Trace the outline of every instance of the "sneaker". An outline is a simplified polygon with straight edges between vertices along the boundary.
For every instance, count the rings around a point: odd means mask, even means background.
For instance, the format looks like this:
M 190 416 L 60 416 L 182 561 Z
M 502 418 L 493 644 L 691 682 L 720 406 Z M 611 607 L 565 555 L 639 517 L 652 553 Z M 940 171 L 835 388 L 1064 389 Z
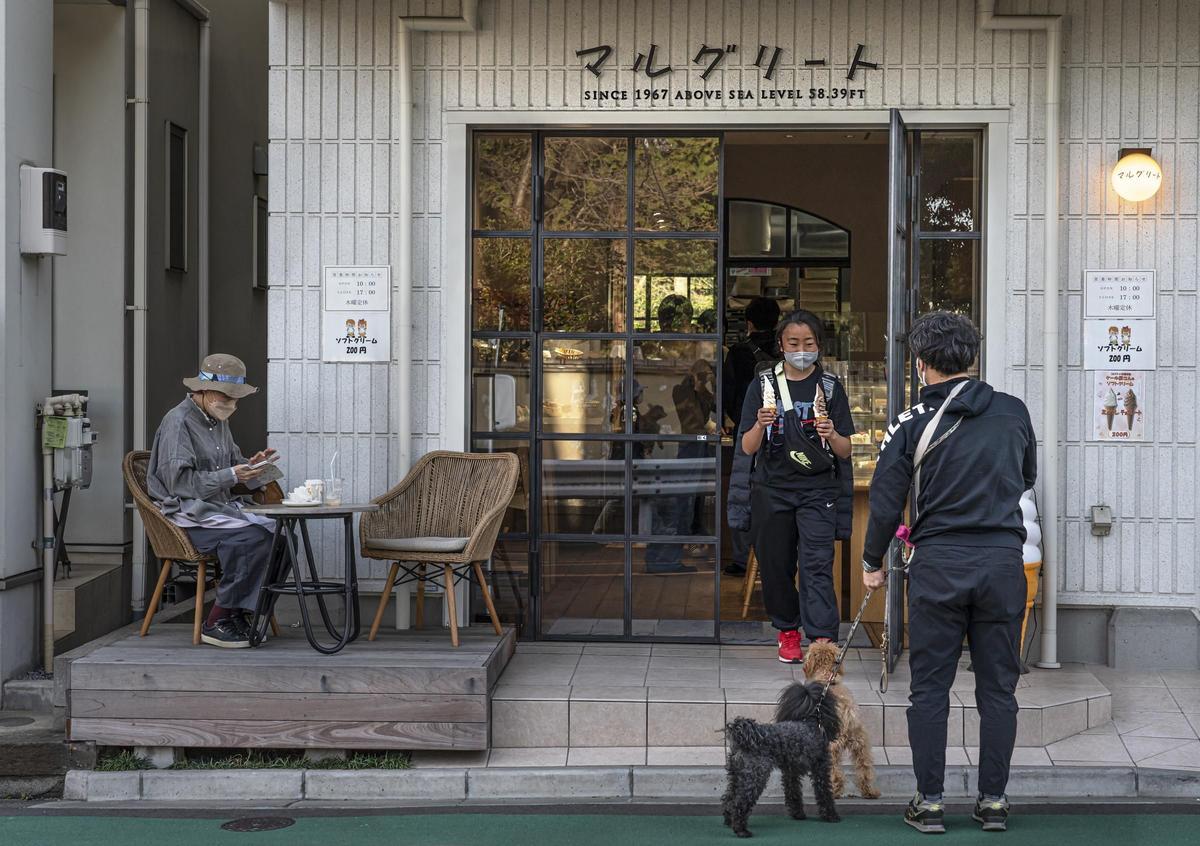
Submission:
M 728 575 L 735 576 L 745 576 L 747 569 L 746 564 L 742 563 L 732 562 L 724 568 L 724 572 Z
M 201 642 L 221 648 L 249 648 L 250 644 L 247 632 L 243 630 L 235 617 L 224 617 L 211 626 L 206 623 L 201 628 Z
M 232 618 L 238 626 L 240 630 L 246 637 L 248 641 L 253 630 L 252 624 L 253 616 L 250 612 L 241 611 Z M 269 631 L 269 626 L 264 627 L 260 620 L 260 625 L 263 629 L 259 642 L 261 644 L 266 642 Z
M 982 797 L 977 799 L 972 817 L 976 821 L 982 824 L 982 830 L 986 832 L 991 831 L 1001 832 L 1006 831 L 1007 818 L 1009 813 L 1009 803 L 1006 796 L 1002 796 L 998 799 L 986 799 Z
M 918 793 L 905 809 L 904 822 L 922 833 L 929 834 L 942 834 L 946 831 L 944 821 L 944 804 L 940 802 L 930 802 L 923 799 Z
M 778 660 L 783 663 L 794 664 L 803 663 L 804 655 L 801 644 L 801 636 L 798 630 L 780 631 L 777 638 L 778 648 Z

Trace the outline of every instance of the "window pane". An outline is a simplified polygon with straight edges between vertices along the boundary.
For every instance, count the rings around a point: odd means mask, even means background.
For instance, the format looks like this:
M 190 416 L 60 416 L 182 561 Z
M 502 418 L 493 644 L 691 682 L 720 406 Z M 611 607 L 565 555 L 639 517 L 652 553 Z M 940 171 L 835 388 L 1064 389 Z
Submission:
M 518 331 L 530 329 L 531 269 L 531 243 L 529 238 L 476 238 L 474 244 L 472 304 L 474 329 L 489 331 Z
M 712 137 L 652 137 L 636 139 L 635 146 L 635 229 L 674 232 L 717 230 L 717 207 L 719 168 L 719 139 Z
M 516 455 L 520 463 L 520 468 L 517 488 L 503 519 L 500 530 L 500 535 L 515 534 L 525 534 L 529 532 L 530 482 L 530 449 L 528 440 L 512 439 L 485 440 L 480 439 L 473 442 L 472 451 L 482 453 L 510 452 Z
M 626 229 L 627 207 L 628 141 L 623 138 L 569 137 L 545 139 L 544 222 L 546 229 L 554 231 L 616 231 Z
M 714 634 L 716 547 L 710 544 L 684 544 L 652 543 L 644 545 L 634 543 L 633 549 L 632 576 L 632 635 L 640 637 L 671 637 L 712 638 Z
M 920 157 L 920 226 L 923 231 L 956 231 L 973 232 L 980 231 L 980 159 L 981 137 L 975 133 L 950 133 L 922 132 L 921 136 Z
M 532 185 L 533 170 L 532 137 L 526 134 L 505 135 L 481 134 L 475 136 L 474 163 L 474 227 L 479 230 L 502 231 L 522 231 L 531 229 Z
M 943 310 L 965 314 L 979 326 L 978 261 L 979 240 L 945 239 L 927 239 L 920 241 L 919 313 L 936 310 Z
M 612 239 L 555 239 L 544 239 L 543 280 L 543 327 L 547 331 L 600 332 L 625 332 L 626 272 L 626 241 Z
M 189 208 L 188 193 L 188 143 L 187 130 L 174 124 L 168 124 L 168 136 L 167 165 L 168 175 L 167 192 L 167 270 L 187 271 L 188 212 Z
M 531 622 L 529 618 L 528 598 L 530 594 L 530 571 L 527 539 L 502 539 L 495 544 L 488 578 L 494 603 L 502 625 L 515 627 L 518 639 L 525 633 Z M 471 580 L 472 598 L 470 607 L 475 610 L 475 621 L 482 624 L 488 623 L 485 603 L 478 582 Z
M 634 293 L 634 331 L 689 333 L 698 331 L 698 317 L 715 307 L 716 241 L 692 239 L 681 240 L 642 240 L 635 241 Z
M 521 340 L 477 339 L 472 342 L 472 430 L 484 432 L 529 432 L 530 410 L 530 340 Z
M 623 432 L 625 427 L 624 388 L 625 346 L 623 341 L 558 338 L 542 342 L 542 430 L 548 432 L 577 433 L 598 433 Z
M 715 506 L 717 465 L 716 444 L 701 442 L 635 442 L 632 446 L 633 454 L 634 534 L 640 536 L 716 536 Z
M 542 441 L 541 446 L 541 487 L 542 531 L 552 534 L 576 534 L 625 535 L 625 514 L 624 499 L 626 487 L 624 451 L 626 444 L 621 442 L 581 441 Z
M 734 201 L 729 203 L 729 257 L 749 258 L 768 257 L 785 257 L 787 214 L 785 207 L 755 202 Z
M 817 257 L 849 257 L 849 233 L 834 224 L 799 210 L 793 210 L 791 214 L 790 231 L 791 242 L 790 255 L 798 258 Z
M 717 430 L 716 393 L 717 343 L 713 341 L 636 341 L 634 356 L 634 390 L 638 413 L 635 432 L 643 434 L 682 435 L 714 434 Z
M 625 543 L 561 542 L 546 542 L 541 545 L 542 595 L 542 632 L 550 636 L 598 636 L 619 637 L 623 635 L 625 550 Z

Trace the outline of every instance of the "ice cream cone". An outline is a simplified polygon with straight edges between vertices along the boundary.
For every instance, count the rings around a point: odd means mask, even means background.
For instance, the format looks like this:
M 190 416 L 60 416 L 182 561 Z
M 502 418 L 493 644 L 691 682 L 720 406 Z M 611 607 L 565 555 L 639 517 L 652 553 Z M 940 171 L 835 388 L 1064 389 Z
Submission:
M 1116 407 L 1106 408 L 1103 410 L 1107 420 L 1107 426 L 1108 432 L 1112 430 L 1113 421 L 1116 411 Z

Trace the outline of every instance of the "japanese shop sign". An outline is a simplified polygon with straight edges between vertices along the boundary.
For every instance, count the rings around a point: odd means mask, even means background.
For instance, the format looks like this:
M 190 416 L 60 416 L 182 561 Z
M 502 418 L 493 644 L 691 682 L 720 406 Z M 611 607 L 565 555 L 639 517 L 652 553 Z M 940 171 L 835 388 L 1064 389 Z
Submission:
M 1155 270 L 1084 270 L 1085 318 L 1151 318 L 1155 316 Z
M 1084 321 L 1084 370 L 1105 370 L 1117 368 L 1133 370 L 1154 370 L 1156 366 L 1156 322 L 1152 320 L 1125 320 L 1121 321 L 1089 319 Z
M 322 293 L 322 360 L 328 362 L 390 362 L 391 295 L 390 266 L 326 266 L 324 270 Z
M 1147 393 L 1145 374 L 1140 372 L 1096 372 L 1093 390 L 1092 423 L 1089 427 L 1088 441 L 1115 441 L 1142 442 L 1146 440 L 1147 423 L 1146 418 Z
M 736 42 L 714 47 L 705 43 L 700 45 L 689 64 L 701 68 L 700 79 L 706 82 L 717 69 L 730 66 L 744 56 L 742 63 L 759 68 L 762 78 L 771 84 L 780 66 L 806 68 L 844 67 L 846 83 L 841 86 L 798 88 L 777 88 L 773 87 L 669 90 L 650 87 L 585 90 L 583 95 L 584 102 L 601 102 L 738 101 L 825 101 L 860 100 L 865 98 L 866 89 L 859 86 L 861 80 L 860 71 L 879 70 L 879 63 L 868 61 L 866 46 L 860 42 L 844 64 L 834 65 L 827 56 L 788 57 L 782 47 L 762 44 L 743 53 Z M 651 43 L 646 50 L 638 52 L 627 69 L 651 82 L 678 70 L 659 56 L 659 45 Z M 599 79 L 614 53 L 614 48 L 607 43 L 575 51 L 584 69 Z M 755 57 L 752 63 L 747 60 L 752 50 Z

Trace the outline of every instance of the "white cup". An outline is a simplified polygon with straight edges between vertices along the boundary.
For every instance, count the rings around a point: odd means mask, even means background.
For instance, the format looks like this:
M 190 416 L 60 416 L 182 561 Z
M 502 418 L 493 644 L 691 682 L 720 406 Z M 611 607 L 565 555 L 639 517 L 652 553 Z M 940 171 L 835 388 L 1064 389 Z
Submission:
M 323 499 L 324 483 L 322 479 L 310 479 L 305 481 L 304 486 L 306 490 L 308 499 L 314 502 L 320 503 Z

